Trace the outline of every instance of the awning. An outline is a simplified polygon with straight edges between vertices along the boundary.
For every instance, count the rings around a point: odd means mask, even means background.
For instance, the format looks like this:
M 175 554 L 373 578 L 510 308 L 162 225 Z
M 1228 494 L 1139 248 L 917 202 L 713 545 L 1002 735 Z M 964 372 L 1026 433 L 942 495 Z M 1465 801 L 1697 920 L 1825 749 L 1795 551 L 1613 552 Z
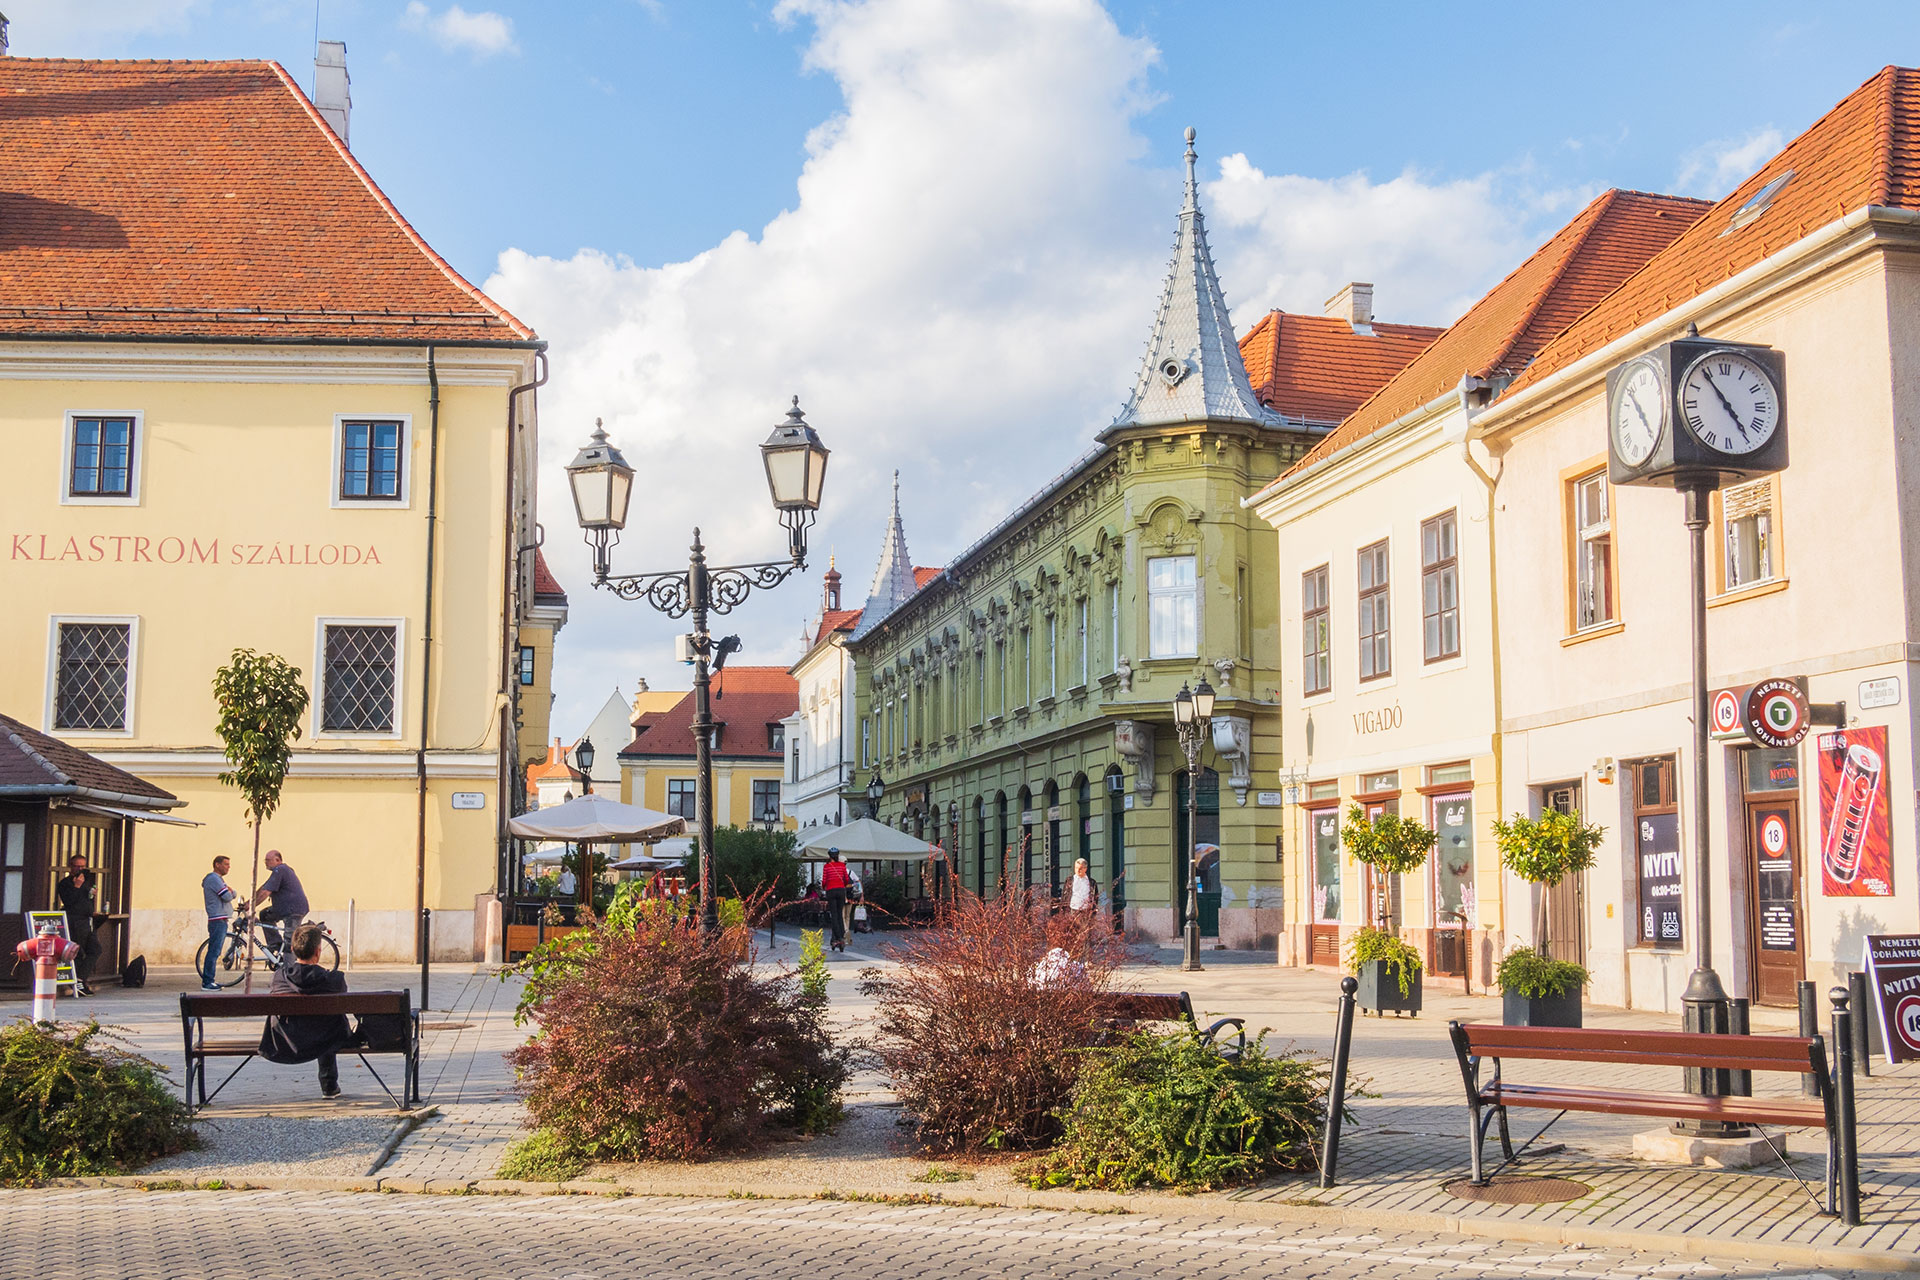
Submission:
M 73 810 L 142 822 L 153 822 L 190 827 L 201 827 L 205 823 L 156 811 L 139 810 L 83 803 L 74 803 L 62 807 Z
M 823 860 L 829 848 L 837 848 L 847 861 L 918 861 L 936 853 L 937 847 L 870 818 L 860 818 L 808 839 L 796 852 L 801 859 L 814 861 Z
M 601 843 L 648 843 L 685 832 L 685 818 L 624 804 L 592 793 L 553 807 L 535 810 L 509 820 L 509 832 L 523 839 Z

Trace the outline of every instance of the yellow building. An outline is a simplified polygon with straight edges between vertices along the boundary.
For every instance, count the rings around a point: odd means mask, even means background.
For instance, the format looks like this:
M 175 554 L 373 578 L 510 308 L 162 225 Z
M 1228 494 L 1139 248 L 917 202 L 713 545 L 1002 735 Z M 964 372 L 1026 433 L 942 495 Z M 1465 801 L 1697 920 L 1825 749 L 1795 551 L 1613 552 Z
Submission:
M 713 681 L 715 734 L 712 751 L 715 826 L 795 827 L 793 819 L 782 815 L 781 788 L 785 773 L 785 724 L 798 707 L 798 683 L 786 669 L 771 667 L 728 667 Z M 664 711 L 646 711 L 635 719 L 633 741 L 619 752 L 622 802 L 682 816 L 697 825 L 693 694 L 686 692 Z
M 555 639 L 567 620 L 568 596 L 548 567 L 543 552 L 536 548 L 532 553 L 532 604 L 523 611 L 515 655 L 514 683 L 518 697 L 516 717 L 518 759 L 530 763 L 546 760 L 550 734 Z M 524 794 L 515 809 L 523 810 L 527 807 Z
M 543 342 L 439 259 L 401 216 L 281 67 L 271 62 L 100 62 L 0 59 L 0 96 L 41 105 L 0 118 L 11 200 L 0 266 L 0 427 L 10 451 L 0 482 L 0 632 L 12 657 L 0 674 L 0 708 L 177 794 L 202 828 L 149 827 L 130 891 L 131 949 L 157 962 L 188 961 L 204 935 L 199 881 L 217 853 L 235 858 L 234 886 L 247 887 L 253 845 L 238 793 L 224 785 L 211 678 L 237 647 L 279 654 L 300 668 L 312 699 L 280 807 L 264 832 L 302 879 L 312 910 L 360 960 L 413 958 L 419 906 L 433 909 L 436 955 L 468 958 L 484 951 L 509 804 L 520 777 L 514 734 L 521 624 L 534 605 L 531 543 L 537 387 L 544 379 Z

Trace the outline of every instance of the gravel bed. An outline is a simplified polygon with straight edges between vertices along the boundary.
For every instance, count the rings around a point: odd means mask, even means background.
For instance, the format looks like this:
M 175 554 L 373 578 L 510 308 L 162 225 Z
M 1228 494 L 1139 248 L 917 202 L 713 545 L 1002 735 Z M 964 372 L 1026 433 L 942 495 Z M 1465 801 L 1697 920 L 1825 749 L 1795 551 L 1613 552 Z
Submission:
M 139 1174 L 193 1174 L 211 1177 L 362 1177 L 397 1120 L 390 1114 L 357 1113 L 326 1117 L 255 1116 L 204 1119 L 195 1124 L 202 1148 L 156 1161 L 138 1170 Z

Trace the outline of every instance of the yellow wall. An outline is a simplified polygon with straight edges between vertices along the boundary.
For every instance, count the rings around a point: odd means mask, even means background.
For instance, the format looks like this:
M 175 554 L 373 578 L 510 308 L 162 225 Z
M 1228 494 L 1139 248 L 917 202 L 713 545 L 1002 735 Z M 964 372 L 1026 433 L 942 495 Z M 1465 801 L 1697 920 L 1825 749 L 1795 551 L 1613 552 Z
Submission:
M 518 691 L 520 724 L 517 736 L 519 758 L 525 765 L 545 759 L 550 739 L 553 657 L 557 629 L 543 622 L 535 621 L 522 625 L 518 644 L 534 649 L 534 679 L 531 685 L 518 685 L 518 649 L 514 653 L 515 673 L 513 677 Z
M 144 826 L 138 837 L 133 894 L 133 947 L 157 961 L 185 959 L 204 932 L 198 884 L 215 850 L 233 854 L 238 887 L 252 854 L 237 795 L 216 781 L 222 766 L 210 680 L 235 647 L 278 653 L 300 669 L 313 699 L 281 806 L 263 834 L 298 870 L 313 906 L 344 942 L 347 905 L 353 899 L 361 956 L 411 959 L 417 822 L 414 750 L 420 745 L 430 421 L 425 349 L 381 352 L 65 346 L 0 350 L 0 433 L 11 446 L 0 484 L 0 634 L 13 660 L 0 669 L 0 708 L 173 791 L 203 828 Z M 499 710 L 503 582 L 506 388 L 529 379 L 530 352 L 442 352 L 432 697 L 428 715 L 427 904 L 437 911 L 436 950 L 472 952 L 475 896 L 493 885 L 503 762 Z M 136 616 L 131 725 L 123 735 L 54 729 L 50 705 L 54 616 Z M 319 738 L 318 619 L 400 621 L 400 685 L 397 733 Z M 408 505 L 367 509 L 333 507 L 336 415 L 410 415 Z M 64 420 L 70 412 L 140 413 L 138 505 L 65 504 Z M 453 811 L 453 792 L 482 792 L 484 809 Z

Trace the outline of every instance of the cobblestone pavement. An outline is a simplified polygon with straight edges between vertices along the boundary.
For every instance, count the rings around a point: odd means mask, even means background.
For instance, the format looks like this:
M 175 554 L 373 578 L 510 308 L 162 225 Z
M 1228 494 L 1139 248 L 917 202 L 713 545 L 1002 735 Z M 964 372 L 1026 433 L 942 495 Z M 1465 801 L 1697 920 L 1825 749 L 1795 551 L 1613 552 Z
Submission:
M 1334 1231 L 1245 1224 L 1208 1212 L 1117 1216 L 1007 1209 L 821 1202 L 650 1199 L 434 1197 L 272 1192 L 268 1193 L 69 1191 L 0 1194 L 0 1274 L 55 1280 L 307 1277 L 592 1280 L 602 1277 L 738 1280 L 853 1275 L 865 1280 L 905 1280 L 931 1274 L 965 1280 L 1021 1276 L 1172 1277 L 1202 1271 L 1210 1277 L 1286 1275 L 1292 1280 L 1363 1276 L 1540 1277 L 1549 1280 L 1679 1280 L 1808 1276 L 1804 1268 L 1745 1263 L 1732 1268 L 1682 1257 L 1415 1233 Z

